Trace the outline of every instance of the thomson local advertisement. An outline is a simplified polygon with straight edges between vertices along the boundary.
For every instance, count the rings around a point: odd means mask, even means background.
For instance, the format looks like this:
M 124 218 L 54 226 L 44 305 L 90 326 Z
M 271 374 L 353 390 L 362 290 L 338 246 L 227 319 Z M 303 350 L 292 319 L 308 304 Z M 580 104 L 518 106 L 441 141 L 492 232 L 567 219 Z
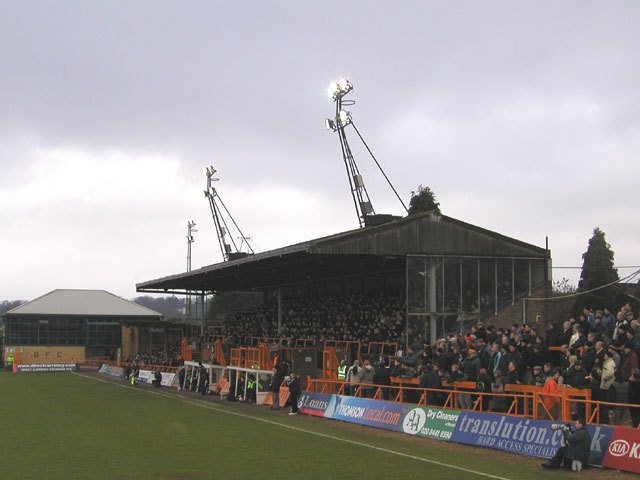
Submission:
M 354 423 L 396 431 L 401 431 L 402 422 L 410 405 L 382 401 L 372 400 L 355 397 L 337 395 L 333 395 L 324 415 L 325 417 Z
M 545 458 L 551 458 L 560 446 L 564 444 L 563 430 L 551 430 L 550 426 L 553 422 L 546 420 L 537 420 L 493 414 L 462 411 L 451 439 L 456 442 L 493 448 L 516 453 Z M 600 465 L 613 431 L 613 427 L 601 426 L 589 426 L 588 429 L 592 437 L 590 464 Z

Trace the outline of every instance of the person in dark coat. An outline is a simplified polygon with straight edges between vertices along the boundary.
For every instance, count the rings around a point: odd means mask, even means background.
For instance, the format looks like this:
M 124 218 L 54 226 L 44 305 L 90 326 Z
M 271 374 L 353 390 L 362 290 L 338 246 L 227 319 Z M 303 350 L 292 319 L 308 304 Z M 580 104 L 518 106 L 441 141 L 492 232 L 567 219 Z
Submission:
M 562 426 L 565 434 L 565 438 L 566 446 L 560 447 L 554 456 L 548 462 L 541 464 L 545 468 L 557 469 L 561 467 L 563 461 L 566 468 L 571 469 L 572 463 L 575 459 L 582 463 L 582 468 L 587 467 L 590 452 L 591 440 L 591 436 L 585 426 L 576 415 L 572 417 L 575 422 L 575 430 L 571 433 L 568 426 Z
M 184 364 L 182 364 L 179 369 L 178 377 L 179 383 L 179 390 L 182 390 L 186 388 L 185 386 L 185 382 L 186 370 Z
M 291 411 L 288 415 L 297 415 L 298 411 L 298 398 L 300 390 L 300 385 L 299 378 L 295 372 L 291 372 L 290 376 L 288 377 L 287 384 L 290 393 L 288 402 L 291 407 Z
M 374 380 L 374 384 L 379 385 L 386 386 L 390 386 L 391 384 L 390 378 L 391 374 L 390 369 L 386 367 L 384 360 L 385 359 L 381 359 L 375 366 Z M 385 387 L 382 391 L 382 397 L 385 401 L 389 399 L 389 389 Z
M 279 397 L 280 387 L 283 381 L 285 369 L 284 362 L 278 360 L 278 363 L 274 366 L 269 391 L 272 392 L 272 404 L 271 409 L 275 410 L 279 410 Z
M 441 380 L 437 370 L 437 366 L 429 363 L 425 368 L 420 378 L 419 387 L 429 389 L 427 396 L 427 405 L 440 405 L 440 392 L 439 392 L 433 390 L 440 390 L 442 386 Z
M 637 428 L 640 423 L 640 370 L 633 369 L 629 378 L 628 397 L 628 404 L 638 405 L 638 407 L 630 407 L 629 410 L 630 411 L 633 428 Z

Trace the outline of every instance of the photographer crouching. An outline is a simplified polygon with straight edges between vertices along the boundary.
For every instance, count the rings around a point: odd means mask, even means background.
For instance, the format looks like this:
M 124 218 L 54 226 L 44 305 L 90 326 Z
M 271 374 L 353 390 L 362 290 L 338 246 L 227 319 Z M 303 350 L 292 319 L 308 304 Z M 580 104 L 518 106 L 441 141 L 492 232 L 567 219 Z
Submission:
M 590 451 L 591 441 L 591 436 L 585 426 L 581 421 L 578 416 L 574 414 L 571 419 L 575 422 L 575 431 L 570 424 L 551 424 L 551 430 L 562 430 L 565 442 L 565 446 L 560 447 L 554 456 L 547 462 L 542 464 L 543 468 L 557 469 L 561 467 L 564 461 L 565 468 L 579 471 L 587 466 Z

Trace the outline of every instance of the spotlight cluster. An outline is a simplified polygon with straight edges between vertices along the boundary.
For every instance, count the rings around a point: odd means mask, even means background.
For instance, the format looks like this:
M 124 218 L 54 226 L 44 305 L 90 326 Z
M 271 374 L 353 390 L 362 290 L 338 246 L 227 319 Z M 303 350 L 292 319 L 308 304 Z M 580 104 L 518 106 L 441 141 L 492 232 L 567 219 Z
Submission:
M 353 85 L 349 80 L 345 78 L 341 78 L 340 80 L 336 81 L 330 83 L 328 90 L 329 96 L 334 102 L 348 93 L 353 89 Z

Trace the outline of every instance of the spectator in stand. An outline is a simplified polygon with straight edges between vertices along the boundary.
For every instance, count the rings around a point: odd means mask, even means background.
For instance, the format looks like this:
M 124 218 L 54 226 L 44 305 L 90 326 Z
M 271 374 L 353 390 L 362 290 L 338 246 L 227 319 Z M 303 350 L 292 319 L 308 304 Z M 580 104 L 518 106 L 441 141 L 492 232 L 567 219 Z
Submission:
M 476 350 L 472 349 L 467 351 L 468 357 L 464 360 L 462 368 L 467 381 L 475 382 L 477 379 L 481 365 L 479 358 L 478 358 Z
M 427 405 L 438 406 L 440 405 L 440 392 L 438 392 L 442 387 L 441 379 L 437 371 L 437 366 L 433 364 L 427 364 L 423 370 L 420 377 L 419 388 L 424 388 L 428 389 L 427 396 Z
M 494 375 L 496 371 L 500 370 L 500 366 L 502 357 L 502 353 L 500 349 L 500 345 L 497 343 L 493 343 L 491 347 L 491 351 L 490 368 L 491 374 Z
M 481 399 L 482 411 L 484 412 L 489 411 L 490 406 L 491 396 L 486 394 L 492 391 L 491 386 L 492 382 L 492 378 L 488 373 L 486 368 L 482 367 L 479 373 L 476 384 L 477 384 L 477 390 L 483 394 Z
M 606 332 L 606 328 L 604 324 L 602 322 L 602 317 L 598 316 L 596 316 L 594 325 L 590 329 L 589 333 L 593 333 L 596 339 L 601 339 Z
M 387 367 L 383 358 L 375 365 L 375 369 L 374 384 L 384 386 L 391 386 L 390 375 L 390 371 L 388 367 Z M 382 393 L 382 397 L 385 401 L 389 399 L 389 388 L 383 388 Z
M 618 340 L 619 331 L 621 327 L 625 327 L 629 324 L 628 323 L 625 317 L 625 312 L 622 310 L 617 313 L 615 322 L 612 328 L 610 333 L 611 337 L 614 342 Z M 623 328 L 623 332 L 625 329 Z
M 566 321 L 563 325 L 563 330 L 558 337 L 556 345 L 559 346 L 565 345 L 569 345 L 570 340 L 573 333 L 572 323 L 570 321 Z
M 511 360 L 508 365 L 508 369 L 507 373 L 503 378 L 505 386 L 506 385 L 519 384 L 523 384 L 523 379 L 520 373 L 517 369 L 516 364 Z
M 496 370 L 494 373 L 494 379 L 491 388 L 492 393 L 497 394 L 492 397 L 491 405 L 491 409 L 496 412 L 503 412 L 507 410 L 507 401 L 509 397 L 504 396 L 504 383 L 502 378 L 502 374 L 500 370 Z
M 347 395 L 354 395 L 358 384 L 361 382 L 361 369 L 360 364 L 358 360 L 354 360 L 353 365 L 349 369 L 347 373 L 347 377 L 346 381 L 345 390 L 349 389 Z
M 362 397 L 367 398 L 373 398 L 374 394 L 374 385 L 375 370 L 371 365 L 369 360 L 365 360 L 360 377 Z
M 559 417 L 559 410 L 561 399 L 554 395 L 557 395 L 559 391 L 558 386 L 558 381 L 560 377 L 560 371 L 554 371 L 552 376 L 548 377 L 543 388 L 543 403 L 547 411 L 550 415 L 550 420 L 557 420 Z
M 634 405 L 638 405 L 638 407 L 633 407 L 629 408 L 633 428 L 637 428 L 640 424 L 640 370 L 634 369 L 631 373 L 629 380 L 628 403 Z
M 602 313 L 602 322 L 601 322 L 605 330 L 606 331 L 610 330 L 615 322 L 615 318 L 611 312 L 608 308 L 604 308 L 603 312 Z
M 627 333 L 627 342 L 625 343 L 630 343 L 632 346 L 632 348 L 636 353 L 640 351 L 640 336 L 638 327 L 637 326 L 631 326 Z
M 532 375 L 532 379 L 530 385 L 541 387 L 544 386 L 545 380 L 544 374 L 543 374 L 541 366 L 534 366 L 533 368 Z
M 637 370 L 640 366 L 639 359 L 637 354 L 634 350 L 633 344 L 629 343 L 625 343 L 623 351 L 624 351 L 623 355 L 621 359 L 621 374 L 622 372 L 621 380 L 627 382 L 630 377 L 633 370 Z
M 610 402 L 612 398 L 613 394 L 612 386 L 615 380 L 615 362 L 612 354 L 610 350 L 605 350 L 603 354 L 604 361 L 602 368 L 602 375 L 600 385 L 600 399 L 604 402 Z M 609 423 L 610 409 L 608 405 L 602 404 L 601 409 L 601 414 L 600 419 L 601 423 Z

